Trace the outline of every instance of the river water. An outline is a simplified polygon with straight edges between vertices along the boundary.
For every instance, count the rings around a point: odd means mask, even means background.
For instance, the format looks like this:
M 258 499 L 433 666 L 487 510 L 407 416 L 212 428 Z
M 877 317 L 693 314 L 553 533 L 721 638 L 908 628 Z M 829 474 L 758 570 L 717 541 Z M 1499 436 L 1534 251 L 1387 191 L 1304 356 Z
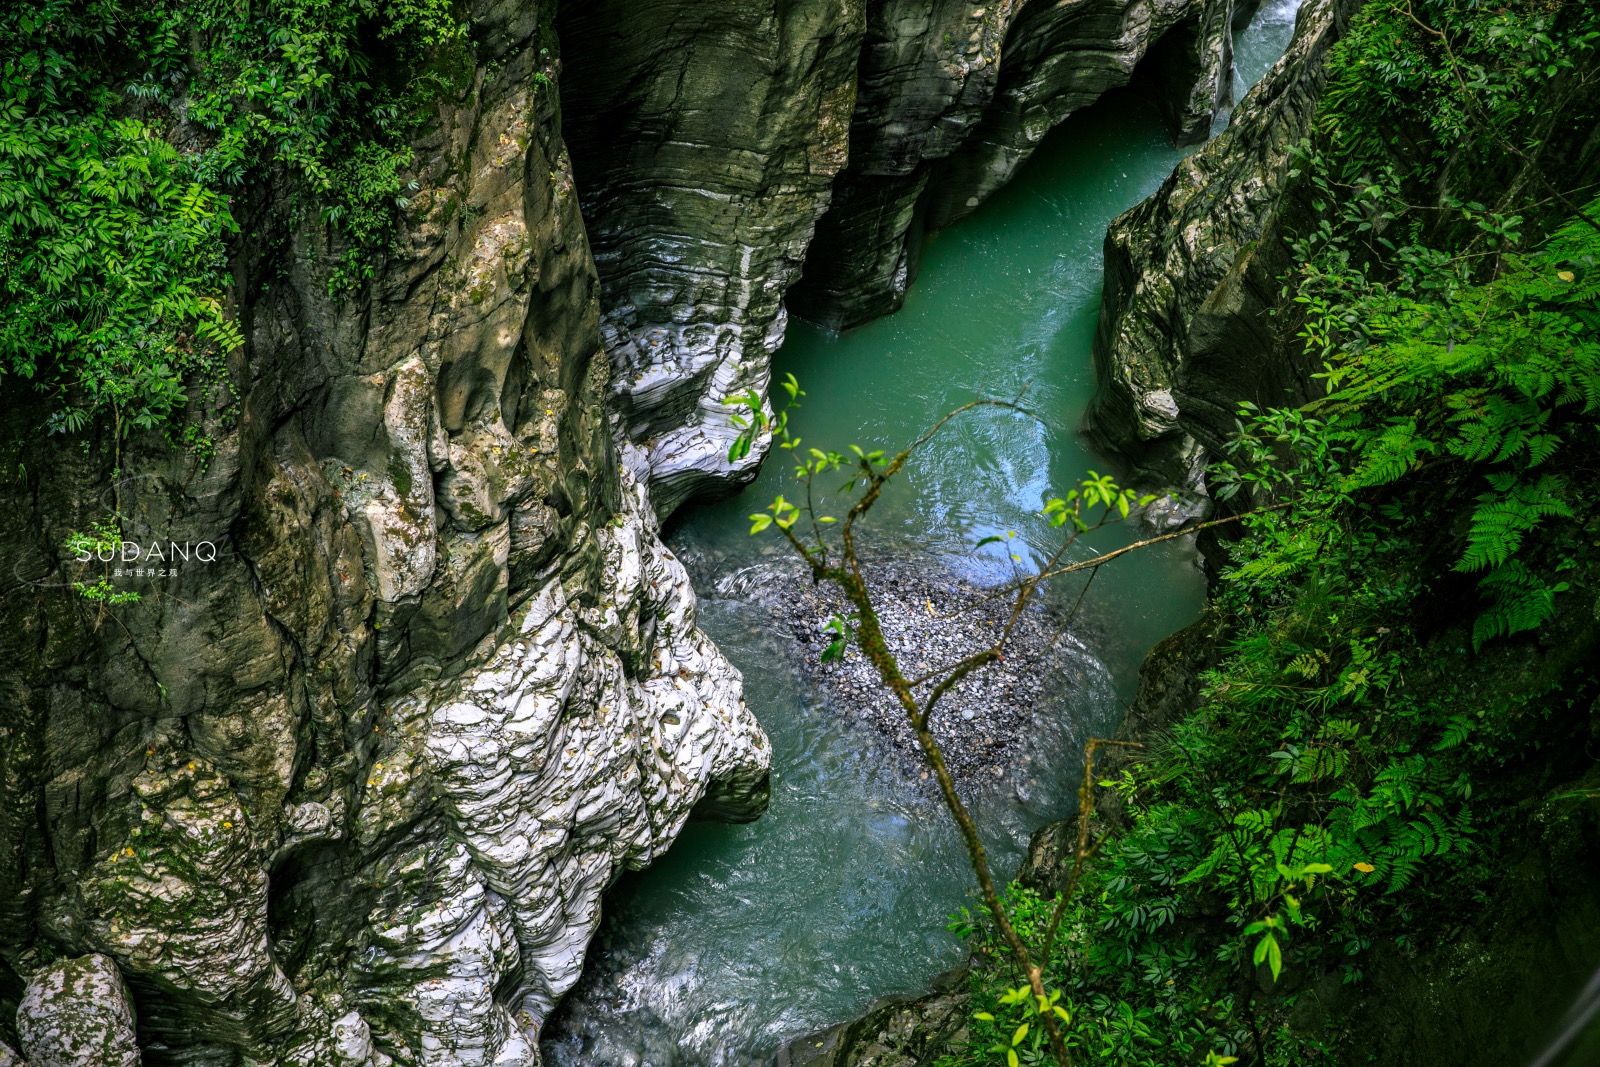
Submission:
M 771 810 L 750 825 L 691 824 L 665 858 L 614 887 L 584 977 L 547 1027 L 543 1053 L 552 1067 L 729 1067 L 766 1062 L 781 1041 L 854 1016 L 883 994 L 916 991 L 962 959 L 963 946 L 944 929 L 950 914 L 970 899 L 972 876 L 948 816 L 927 792 L 906 788 L 879 741 L 808 686 L 796 644 L 761 605 L 725 592 L 727 576 L 779 553 L 776 537 L 750 538 L 746 516 L 792 486 L 786 464 L 774 458 L 754 485 L 729 501 L 687 509 L 668 538 L 690 569 L 700 598 L 702 624 L 746 677 L 746 699 L 775 745 Z M 1095 387 L 1090 351 L 1100 297 L 1103 235 L 1112 218 L 1155 190 L 1184 152 L 1170 146 L 1155 112 L 1131 93 L 1118 92 L 1055 130 L 1014 182 L 972 216 L 927 241 L 920 275 L 900 312 L 838 337 L 795 322 L 775 363 L 776 376 L 793 371 L 808 394 L 791 424 L 811 445 L 900 448 L 952 407 L 977 397 L 1021 397 L 1040 420 L 993 408 L 966 416 L 935 441 L 874 513 L 874 545 L 886 553 L 912 543 L 950 569 L 980 580 L 1004 568 L 1009 550 L 1028 559 L 1052 544 L 1038 513 L 1042 501 L 1092 468 L 1106 469 L 1075 430 Z M 1085 596 L 1071 635 L 1080 666 L 1051 709 L 1060 729 L 1048 743 L 1059 755 L 1029 777 L 997 783 L 974 801 L 998 873 L 1013 871 L 1031 830 L 1075 807 L 1077 743 L 1115 728 L 1149 646 L 1196 616 L 1204 591 L 1189 545 L 1175 541 L 1107 567 Z M 1236 94 L 1241 95 L 1284 50 L 1293 27 L 1294 0 L 1268 4 L 1236 39 Z M 1097 534 L 1095 550 L 1126 543 L 1130 530 Z M 976 540 L 1009 531 L 1016 540 L 973 552 Z M 1053 592 L 1077 600 L 1079 585 Z

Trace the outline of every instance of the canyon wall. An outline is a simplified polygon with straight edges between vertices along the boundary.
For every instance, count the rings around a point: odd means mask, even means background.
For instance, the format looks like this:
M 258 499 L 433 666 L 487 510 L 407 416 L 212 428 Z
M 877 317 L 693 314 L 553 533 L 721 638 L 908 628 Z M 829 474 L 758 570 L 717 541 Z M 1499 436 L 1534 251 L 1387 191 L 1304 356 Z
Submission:
M 151 433 L 115 455 L 103 439 L 80 448 L 30 432 L 40 415 L 25 390 L 5 398 L 8 478 L 0 520 L 5 626 L 0 734 L 0 1038 L 39 1066 L 136 1062 L 151 1064 L 536 1064 L 539 1021 L 575 978 L 607 884 L 665 849 L 694 809 L 749 819 L 763 808 L 770 747 L 741 698 L 741 678 L 695 626 L 693 594 L 610 436 L 597 284 L 560 129 L 548 9 L 482 2 L 473 10 L 477 71 L 417 143 L 418 173 L 399 241 L 362 297 L 329 297 L 324 264 L 338 254 L 315 217 L 268 184 L 234 207 L 244 226 L 234 288 L 248 344 L 228 369 L 237 401 L 203 414 L 215 451 L 175 448 Z M 115 510 L 131 543 L 159 546 L 162 561 L 79 565 L 63 544 Z M 95 602 L 72 588 L 104 577 L 138 601 Z
M 1311 395 L 1310 371 L 1278 344 L 1270 312 L 1279 304 L 1279 278 L 1290 266 L 1282 230 L 1301 224 L 1315 213 L 1290 180 L 1291 150 L 1312 130 L 1326 76 L 1324 58 L 1360 4 L 1354 0 L 1309 0 L 1300 9 L 1296 34 L 1287 52 L 1242 102 L 1227 130 L 1180 163 L 1159 191 L 1114 221 L 1105 240 L 1105 283 L 1094 351 L 1099 388 L 1084 425 L 1101 447 L 1127 456 L 1151 483 L 1186 490 L 1202 489 L 1205 468 L 1233 430 L 1238 400 L 1266 405 Z
M 765 387 L 788 301 L 835 326 L 893 309 L 913 274 L 918 235 L 968 212 L 1008 179 L 1054 122 L 1131 77 L 1140 60 L 1180 139 L 1202 135 L 1228 80 L 1226 1 L 954 4 L 939 0 L 725 7 L 684 0 L 653 6 L 474 3 L 467 73 L 415 143 L 417 162 L 399 238 L 360 294 L 328 294 L 327 270 L 346 249 L 272 176 L 236 199 L 235 308 L 247 340 L 218 383 L 196 383 L 190 447 L 145 434 L 123 446 L 40 436 L 41 405 L 23 390 L 0 400 L 8 483 L 0 491 L 0 597 L 7 621 L 0 670 L 0 1061 L 132 1063 L 350 1065 L 536 1065 L 540 1021 L 575 978 L 607 884 L 660 854 L 692 814 L 750 819 L 763 808 L 770 751 L 731 667 L 695 626 L 693 595 L 656 522 L 684 500 L 751 476 L 762 449 L 733 465 L 725 397 Z M 82 563 L 65 544 L 115 513 L 130 541 L 162 558 Z M 118 602 L 83 596 L 106 578 Z
M 1313 133 L 1326 80 L 1325 57 L 1361 5 L 1357 0 L 1306 0 L 1290 50 L 1240 105 L 1227 130 L 1182 161 L 1158 192 L 1114 221 L 1105 239 L 1105 281 L 1094 352 L 1099 388 L 1084 425 L 1101 448 L 1124 456 L 1151 486 L 1202 491 L 1204 470 L 1233 433 L 1240 400 L 1263 407 L 1303 402 L 1319 395 L 1320 364 L 1307 359 L 1297 343 L 1293 304 L 1284 298 L 1282 280 L 1293 268 L 1291 241 L 1317 227 L 1322 209 L 1314 189 L 1297 175 L 1292 150 Z M 1457 154 L 1442 162 L 1431 192 L 1439 198 L 1491 204 L 1528 185 L 1546 188 L 1544 175 L 1561 174 L 1579 189 L 1600 178 L 1593 108 L 1553 93 L 1551 115 L 1562 115 L 1531 157 L 1506 155 L 1498 168 L 1482 167 Z M 1397 174 L 1410 173 L 1426 134 L 1403 130 L 1389 144 Z M 1552 197 L 1521 223 L 1530 240 L 1564 208 Z M 1444 212 L 1420 236 L 1446 246 L 1459 238 Z
M 1231 3 L 1205 0 L 1148 3 L 1102 0 L 1081 4 L 1005 2 L 985 6 L 891 0 L 871 7 L 848 165 L 836 183 L 833 204 L 821 221 L 801 280 L 790 296 L 794 312 L 834 329 L 847 328 L 898 308 L 915 274 L 922 237 L 968 214 L 1009 181 L 1054 126 L 1107 91 L 1128 84 L 1139 68 L 1179 143 L 1192 143 L 1208 136 L 1216 108 L 1227 102 L 1231 81 Z
M 621 0 L 563 5 L 558 25 L 567 57 L 561 87 L 584 213 L 602 282 L 603 332 L 614 370 L 615 407 L 624 437 L 638 446 L 662 515 L 693 494 L 753 476 L 765 444 L 736 464 L 726 458 L 735 429 L 722 400 L 750 390 L 765 396 L 771 362 L 785 328 L 784 294 L 799 271 L 816 219 L 827 205 L 832 179 L 845 162 L 863 20 L 861 0 L 809 0 L 736 5 L 700 0 L 644 5 Z

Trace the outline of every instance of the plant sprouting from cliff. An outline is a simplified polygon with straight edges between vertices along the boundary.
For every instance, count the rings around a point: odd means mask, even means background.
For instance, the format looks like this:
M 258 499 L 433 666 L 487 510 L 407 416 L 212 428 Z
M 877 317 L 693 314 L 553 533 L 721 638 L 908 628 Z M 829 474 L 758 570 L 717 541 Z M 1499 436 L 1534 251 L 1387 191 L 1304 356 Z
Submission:
M 77 580 L 72 583 L 75 591 L 86 600 L 103 607 L 139 602 L 143 597 L 136 591 L 120 589 L 111 582 L 109 562 L 120 557 L 124 543 L 120 520 L 114 515 L 90 524 L 88 532 L 72 531 L 62 547 L 81 563 L 87 565 L 100 564 L 100 573 L 90 581 Z

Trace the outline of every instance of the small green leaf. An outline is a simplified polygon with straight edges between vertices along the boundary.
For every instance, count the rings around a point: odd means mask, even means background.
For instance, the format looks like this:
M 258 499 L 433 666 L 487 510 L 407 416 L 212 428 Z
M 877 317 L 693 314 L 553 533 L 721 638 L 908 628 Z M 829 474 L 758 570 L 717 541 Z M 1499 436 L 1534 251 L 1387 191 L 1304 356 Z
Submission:
M 1282 954 L 1281 947 L 1274 932 L 1269 929 L 1264 933 L 1257 945 L 1253 955 L 1253 961 L 1258 966 L 1265 960 L 1275 981 L 1280 977 L 1282 966 Z

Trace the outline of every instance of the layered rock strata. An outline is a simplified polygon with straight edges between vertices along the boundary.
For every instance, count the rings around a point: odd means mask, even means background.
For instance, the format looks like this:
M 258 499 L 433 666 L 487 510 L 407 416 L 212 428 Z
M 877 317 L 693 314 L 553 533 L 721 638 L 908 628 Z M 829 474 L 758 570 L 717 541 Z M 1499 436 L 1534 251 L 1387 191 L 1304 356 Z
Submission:
M 615 405 L 624 435 L 638 447 L 662 514 L 695 493 L 753 476 L 765 446 L 731 462 L 728 448 L 738 433 L 722 400 L 752 390 L 764 397 L 771 360 L 785 330 L 784 294 L 799 272 L 816 219 L 827 206 L 833 176 L 844 164 L 863 24 L 862 0 L 810 0 L 732 5 L 709 0 L 643 5 L 622 0 L 562 5 L 559 27 L 567 58 L 562 87 L 585 217 L 602 283 L 603 332 L 614 370 Z
M 1158 192 L 1113 222 L 1105 241 L 1105 284 L 1094 352 L 1100 385 L 1084 425 L 1103 448 L 1125 455 L 1155 484 L 1190 490 L 1202 488 L 1205 466 L 1232 432 L 1237 402 L 1246 399 L 1264 406 L 1312 395 L 1311 370 L 1278 345 L 1271 313 L 1279 304 L 1279 279 L 1291 266 L 1284 232 L 1314 219 L 1314 208 L 1291 188 L 1292 150 L 1312 130 L 1325 80 L 1325 57 L 1360 4 L 1357 0 L 1309 0 L 1302 7 L 1288 52 L 1243 100 L 1226 131 L 1180 163 Z
M 417 183 L 399 241 L 361 298 L 330 298 L 323 263 L 339 253 L 314 218 L 269 186 L 235 209 L 248 237 L 234 267 L 247 345 L 228 368 L 238 403 L 193 412 L 215 440 L 208 456 L 135 437 L 116 456 L 107 442 L 62 449 L 25 432 L 39 417 L 25 395 L 6 398 L 8 480 L 0 513 L 4 617 L 0 725 L 0 1038 L 39 1064 L 69 1063 L 84 1040 L 127 1045 L 113 997 L 93 996 L 100 1024 L 74 999 L 85 984 L 49 960 L 87 955 L 107 984 L 127 981 L 145 1062 L 208 1065 L 534 1065 L 541 1018 L 574 980 L 607 883 L 661 853 L 695 809 L 749 819 L 763 807 L 770 747 L 742 702 L 740 677 L 695 626 L 693 593 L 609 435 L 610 370 L 600 345 L 598 289 L 558 122 L 549 10 L 483 1 L 473 8 L 475 74 L 417 142 Z M 61 545 L 114 510 L 140 559 L 81 563 Z M 96 603 L 72 588 L 103 578 L 137 602 Z

